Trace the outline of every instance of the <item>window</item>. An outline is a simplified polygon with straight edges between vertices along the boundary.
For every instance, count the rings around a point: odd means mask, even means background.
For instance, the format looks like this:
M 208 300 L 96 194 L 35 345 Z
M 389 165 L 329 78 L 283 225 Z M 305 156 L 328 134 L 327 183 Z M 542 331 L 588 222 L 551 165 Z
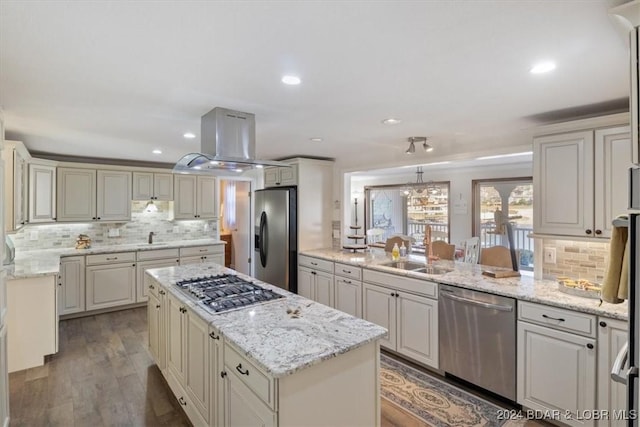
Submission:
M 489 247 L 497 245 L 509 246 L 504 225 L 506 221 L 512 224 L 514 235 L 514 246 L 519 254 L 520 270 L 533 270 L 533 256 L 534 246 L 533 239 L 529 236 L 533 231 L 533 192 L 532 177 L 486 180 L 473 180 L 473 235 L 480 237 L 481 247 Z
M 421 247 L 427 225 L 431 225 L 433 239 L 449 241 L 449 182 L 430 182 L 419 185 L 413 184 L 365 187 L 365 223 L 367 229 L 377 228 L 383 230 L 382 241 L 396 234 L 408 235 L 412 238 L 416 249 Z

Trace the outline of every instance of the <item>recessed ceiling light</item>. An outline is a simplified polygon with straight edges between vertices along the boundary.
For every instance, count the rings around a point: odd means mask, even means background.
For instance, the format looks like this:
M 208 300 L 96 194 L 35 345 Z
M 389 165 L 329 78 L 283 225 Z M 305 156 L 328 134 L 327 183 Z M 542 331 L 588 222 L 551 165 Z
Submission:
M 158 149 L 154 149 L 152 152 L 152 153 L 157 155 L 162 154 L 162 150 Z
M 314 137 L 310 138 L 310 141 L 315 142 L 322 142 L 323 140 L 323 138 L 319 137 Z
M 301 81 L 300 77 L 292 75 L 284 75 L 281 80 L 284 84 L 291 85 L 298 85 L 302 82 Z
M 239 173 L 243 172 L 243 170 L 238 168 L 239 169 L 235 169 L 235 172 Z
M 264 166 L 259 164 L 255 166 L 256 168 L 260 169 L 264 168 L 262 167 Z
M 382 120 L 382 123 L 388 125 L 393 125 L 401 123 L 402 120 L 395 118 L 390 118 Z
M 535 74 L 540 74 L 549 72 L 555 69 L 557 65 L 553 62 L 549 61 L 545 62 L 541 62 L 537 64 L 536 64 L 530 69 L 530 73 Z
M 531 151 L 526 151 L 528 152 L 511 153 L 507 154 L 495 155 L 478 157 L 476 160 L 481 160 L 494 159 L 512 157 L 530 155 L 534 152 Z
M 183 137 L 187 139 L 193 139 L 197 136 L 195 134 L 190 132 L 187 132 L 183 134 Z

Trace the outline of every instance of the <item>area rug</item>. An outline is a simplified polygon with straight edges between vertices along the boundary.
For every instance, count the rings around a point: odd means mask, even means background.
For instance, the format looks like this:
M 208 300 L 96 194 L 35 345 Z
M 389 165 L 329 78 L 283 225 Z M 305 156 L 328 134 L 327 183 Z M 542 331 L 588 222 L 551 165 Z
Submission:
M 386 355 L 381 353 L 380 373 L 381 387 L 381 397 L 396 405 L 433 427 L 468 426 L 502 426 L 506 422 L 498 419 L 504 409 L 434 377 Z

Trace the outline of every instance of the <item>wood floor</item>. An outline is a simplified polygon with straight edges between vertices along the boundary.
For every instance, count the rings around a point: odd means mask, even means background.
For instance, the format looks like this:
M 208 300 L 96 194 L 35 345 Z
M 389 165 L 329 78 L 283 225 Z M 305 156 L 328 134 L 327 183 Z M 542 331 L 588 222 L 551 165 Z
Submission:
M 144 307 L 59 322 L 59 353 L 48 357 L 45 366 L 9 374 L 11 426 L 54 426 L 77 427 L 124 426 L 187 426 L 191 425 L 151 357 L 147 349 L 148 343 L 146 309 Z M 401 408 L 381 399 L 381 427 L 431 427 Z
M 11 426 L 63 426 L 67 427 L 132 426 L 189 426 L 190 424 L 148 352 L 146 307 L 69 320 L 60 322 L 59 341 L 59 353 L 49 357 L 45 366 L 12 373 L 9 377 Z

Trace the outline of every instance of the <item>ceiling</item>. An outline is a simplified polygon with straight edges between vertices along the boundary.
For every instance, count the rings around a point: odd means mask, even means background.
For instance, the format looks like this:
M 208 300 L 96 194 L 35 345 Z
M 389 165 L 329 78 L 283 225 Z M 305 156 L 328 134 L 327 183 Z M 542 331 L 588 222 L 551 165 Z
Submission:
M 622 31 L 607 10 L 622 1 L 537 1 L 189 1 L 5 1 L 0 1 L 0 105 L 4 112 L 7 139 L 23 140 L 31 151 L 73 155 L 175 163 L 184 153 L 199 151 L 200 116 L 217 106 L 255 113 L 257 134 L 256 155 L 265 160 L 297 155 L 335 158 L 342 169 L 357 170 L 415 164 L 487 154 L 521 151 L 530 144 L 531 129 L 536 125 L 582 116 L 625 110 L 628 100 L 628 48 Z M 418 145 L 414 156 L 405 155 L 409 136 L 427 136 L 436 150 L 426 154 Z M 558 69 L 538 76 L 528 73 L 534 62 L 553 59 Z M 279 81 L 284 74 L 300 75 L 303 84 L 288 87 Z M 391 127 L 380 121 L 393 116 L 403 122 Z M 197 138 L 188 141 L 181 135 L 190 130 Z M 311 142 L 311 137 L 323 137 L 323 142 Z M 160 155 L 150 154 L 155 148 L 163 151 Z

